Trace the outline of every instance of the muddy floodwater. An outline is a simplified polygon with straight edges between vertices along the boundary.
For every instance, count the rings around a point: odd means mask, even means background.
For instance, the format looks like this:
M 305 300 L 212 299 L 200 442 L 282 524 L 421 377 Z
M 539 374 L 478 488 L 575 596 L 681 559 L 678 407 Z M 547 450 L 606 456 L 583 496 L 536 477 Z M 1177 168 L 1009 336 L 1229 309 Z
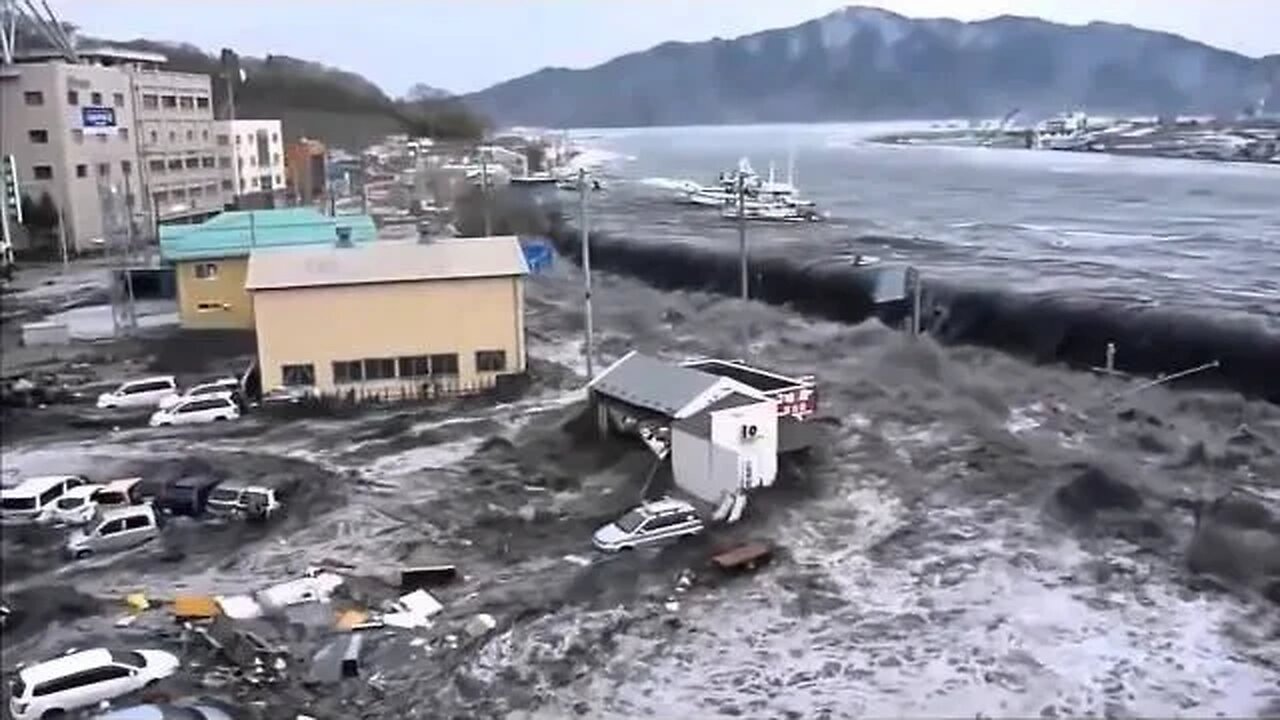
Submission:
M 279 719 L 301 711 L 318 718 L 528 718 L 962 716 L 1263 716 L 1280 712 L 1280 605 L 1267 598 L 1278 578 L 1275 514 L 1245 522 L 1216 505 L 1200 505 L 1235 487 L 1261 508 L 1280 498 L 1280 408 L 1232 394 L 1153 389 L 1133 394 L 1139 382 L 1034 366 L 991 350 L 913 341 L 872 321 L 855 327 L 813 320 L 786 310 L 687 292 L 660 292 L 627 278 L 603 274 L 595 279 L 599 364 L 635 348 L 670 356 L 741 356 L 739 323 L 749 322 L 751 361 L 794 374 L 816 374 L 827 442 L 805 462 L 788 465 L 786 483 L 754 501 L 743 524 L 674 545 L 605 558 L 590 548 L 590 533 L 635 502 L 652 459 L 645 449 L 596 439 L 573 419 L 581 402 L 580 274 L 560 260 L 527 286 L 532 387 L 516 401 L 385 407 L 351 415 L 293 418 L 252 414 L 229 427 L 152 430 L 141 415 L 104 419 L 85 406 L 6 410 L 5 477 L 81 472 L 91 477 L 207 475 L 279 487 L 287 500 L 284 515 L 264 527 L 173 519 L 160 541 L 119 555 L 67 562 L 58 532 L 6 530 L 3 536 L 4 595 L 17 617 L 4 630 L 4 666 L 98 643 L 169 648 L 189 659 L 170 692 L 221 697 Z M 359 676 L 315 684 L 301 681 L 311 656 L 336 634 L 330 608 L 272 618 L 261 631 L 291 648 L 296 673 L 272 688 L 217 681 L 164 610 L 145 613 L 127 627 L 117 627 L 128 592 L 242 594 L 326 565 L 351 577 L 333 605 L 372 605 L 399 592 L 376 579 L 402 566 L 456 563 L 464 578 L 433 592 L 446 608 L 428 630 L 368 630 Z M 748 537 L 768 538 L 779 547 L 773 562 L 753 574 L 721 578 L 706 565 L 711 548 Z M 490 613 L 498 627 L 475 638 L 463 629 L 477 613 Z

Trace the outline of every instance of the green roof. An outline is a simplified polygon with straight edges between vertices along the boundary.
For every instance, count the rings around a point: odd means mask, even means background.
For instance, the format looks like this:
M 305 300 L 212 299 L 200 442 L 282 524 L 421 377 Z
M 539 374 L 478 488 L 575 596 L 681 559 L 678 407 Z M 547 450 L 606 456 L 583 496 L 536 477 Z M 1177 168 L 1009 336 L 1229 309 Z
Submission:
M 280 209 L 223 212 L 198 225 L 160 226 L 160 247 L 163 260 L 174 261 L 248 256 L 253 249 L 262 248 L 332 244 L 337 241 L 337 228 L 350 227 L 352 241 L 356 243 L 372 241 L 376 238 L 376 225 L 369 215 L 341 215 L 331 217 L 311 208 L 286 208 Z

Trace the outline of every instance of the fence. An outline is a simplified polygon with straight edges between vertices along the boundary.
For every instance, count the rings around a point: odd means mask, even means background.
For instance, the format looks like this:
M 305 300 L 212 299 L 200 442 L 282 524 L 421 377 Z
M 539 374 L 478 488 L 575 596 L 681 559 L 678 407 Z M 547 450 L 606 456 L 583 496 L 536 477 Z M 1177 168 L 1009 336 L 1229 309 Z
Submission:
M 478 378 L 470 382 L 463 382 L 457 379 L 435 379 L 416 384 L 400 384 L 395 386 L 342 388 L 335 391 L 315 391 L 292 397 L 286 402 L 265 401 L 262 408 L 270 412 L 292 416 L 310 416 L 343 415 L 376 406 L 427 402 L 466 398 L 485 398 L 501 401 L 512 400 L 527 388 L 530 380 L 527 373 L 510 373 Z

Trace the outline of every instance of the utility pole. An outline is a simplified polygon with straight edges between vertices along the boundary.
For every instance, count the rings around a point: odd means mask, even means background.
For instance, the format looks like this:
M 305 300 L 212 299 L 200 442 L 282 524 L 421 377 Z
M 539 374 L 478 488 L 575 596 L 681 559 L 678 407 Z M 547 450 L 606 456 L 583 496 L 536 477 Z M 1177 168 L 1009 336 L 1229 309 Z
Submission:
M 588 380 L 594 379 L 593 321 L 589 231 L 587 223 L 587 195 L 588 189 L 585 169 L 580 168 L 578 174 L 579 208 L 579 222 L 584 280 L 585 342 L 585 361 Z
M 915 267 L 911 267 L 909 271 L 909 276 L 912 294 L 911 333 L 913 339 L 917 337 L 921 334 L 922 324 L 922 283 L 919 271 Z
M 490 207 L 489 184 L 489 179 L 487 165 L 487 155 L 483 146 L 480 148 L 481 166 L 482 199 L 484 214 L 484 237 L 492 237 L 491 209 Z
M 59 203 L 58 210 L 60 245 L 62 268 L 64 276 L 69 270 L 69 255 L 65 213 L 61 203 Z
M 745 175 L 740 168 L 737 178 L 737 215 L 739 240 L 740 280 L 740 295 L 743 302 L 742 313 L 742 327 L 744 360 L 750 355 L 750 332 L 746 304 L 749 299 L 748 256 L 746 233 L 745 200 Z

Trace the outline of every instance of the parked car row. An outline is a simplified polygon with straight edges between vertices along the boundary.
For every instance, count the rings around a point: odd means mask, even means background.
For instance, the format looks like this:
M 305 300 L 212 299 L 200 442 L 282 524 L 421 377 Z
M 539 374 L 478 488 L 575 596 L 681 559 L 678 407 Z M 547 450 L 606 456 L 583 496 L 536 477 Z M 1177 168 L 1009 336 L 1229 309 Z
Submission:
M 27 522 L 75 525 L 89 522 L 97 511 L 136 504 L 142 500 L 139 490 L 142 478 L 129 478 L 114 480 L 104 484 L 93 483 L 83 476 L 76 475 L 30 477 L 15 487 L 0 490 L 0 520 L 7 524 Z

